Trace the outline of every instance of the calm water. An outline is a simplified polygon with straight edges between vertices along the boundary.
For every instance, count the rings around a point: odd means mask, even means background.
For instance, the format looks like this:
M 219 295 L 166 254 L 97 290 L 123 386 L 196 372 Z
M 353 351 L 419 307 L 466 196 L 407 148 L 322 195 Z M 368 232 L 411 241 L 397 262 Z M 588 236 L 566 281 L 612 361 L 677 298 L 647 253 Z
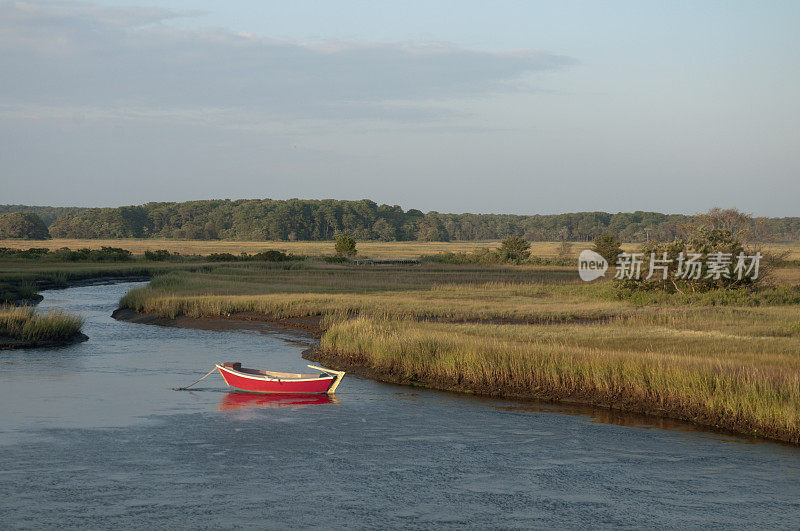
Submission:
M 301 371 L 307 362 L 299 357 L 304 347 L 287 335 L 175 329 L 118 322 L 109 317 L 120 296 L 135 284 L 114 284 L 46 292 L 41 308 L 62 307 L 84 314 L 89 342 L 51 351 L 0 351 L 0 528 L 37 528 L 312 527 L 338 528 L 527 527 L 800 527 L 800 449 L 693 430 L 686 425 L 620 416 L 609 418 L 587 411 L 488 400 L 382 384 L 347 375 L 335 400 L 316 397 L 279 400 L 227 392 L 219 375 L 208 376 L 194 392 L 172 392 L 171 387 L 187 384 L 211 369 L 215 361 L 242 361 L 251 366 Z

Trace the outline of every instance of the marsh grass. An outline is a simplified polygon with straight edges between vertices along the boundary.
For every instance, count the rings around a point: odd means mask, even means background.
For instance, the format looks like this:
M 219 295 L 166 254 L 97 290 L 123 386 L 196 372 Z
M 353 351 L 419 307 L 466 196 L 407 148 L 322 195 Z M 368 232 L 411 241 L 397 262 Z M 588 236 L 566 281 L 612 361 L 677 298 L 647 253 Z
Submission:
M 576 273 L 570 268 L 557 267 L 448 265 L 430 264 L 408 267 L 365 267 L 307 262 L 306 263 L 225 265 L 198 272 L 172 272 L 155 277 L 149 286 L 129 292 L 121 301 L 121 306 L 166 317 L 185 315 L 193 317 L 222 316 L 243 312 L 263 314 L 278 318 L 334 314 L 361 314 L 408 318 L 462 321 L 486 320 L 528 322 L 556 322 L 606 319 L 639 313 L 653 307 L 714 306 L 759 306 L 790 305 L 800 302 L 800 288 L 788 286 L 778 286 L 755 292 L 679 294 L 639 293 L 630 297 L 620 297 L 612 282 L 583 283 L 575 280 Z
M 500 267 L 489 269 L 472 266 L 415 266 L 411 268 L 359 268 L 351 266 L 308 265 L 300 270 L 254 267 L 245 270 L 233 267 L 218 268 L 206 273 L 173 273 L 156 277 L 149 286 L 128 292 L 120 302 L 120 306 L 165 317 L 184 315 L 193 317 L 222 316 L 243 312 L 258 313 L 280 318 L 335 314 L 365 314 L 407 318 L 453 320 L 480 320 L 555 321 L 605 318 L 625 313 L 627 306 L 616 301 L 597 298 L 587 300 L 568 284 L 574 272 L 560 268 L 547 269 Z
M 756 336 L 757 330 L 747 333 L 721 332 L 712 325 L 706 331 L 679 324 L 699 326 L 685 315 L 667 327 L 663 316 L 636 316 L 605 323 L 540 326 L 435 323 L 401 320 L 388 320 L 362 316 L 333 323 L 322 338 L 322 352 L 347 365 L 365 366 L 400 380 L 427 382 L 434 386 L 504 396 L 522 396 L 577 400 L 612 405 L 621 409 L 663 414 L 738 431 L 796 442 L 800 441 L 800 358 L 797 354 L 800 342 L 797 337 Z
M 32 342 L 43 341 L 59 341 L 71 339 L 80 333 L 83 323 L 82 317 L 59 309 L 52 309 L 43 313 L 37 312 L 31 307 L 6 306 L 0 306 L 0 338 L 5 338 Z

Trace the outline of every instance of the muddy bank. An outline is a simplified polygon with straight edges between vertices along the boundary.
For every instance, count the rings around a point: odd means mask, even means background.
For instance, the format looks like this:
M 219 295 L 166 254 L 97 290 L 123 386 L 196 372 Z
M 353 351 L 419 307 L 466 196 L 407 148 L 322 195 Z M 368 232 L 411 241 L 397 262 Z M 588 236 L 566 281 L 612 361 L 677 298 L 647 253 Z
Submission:
M 127 282 L 142 282 L 151 280 L 152 276 L 137 273 L 130 275 L 103 275 L 99 276 L 68 279 L 64 281 L 55 281 L 48 279 L 43 279 L 34 281 L 38 290 L 42 291 L 52 289 L 62 289 L 74 287 L 120 283 Z
M 239 312 L 224 316 L 194 318 L 181 315 L 174 318 L 165 318 L 153 314 L 143 313 L 127 308 L 119 308 L 112 313 L 114 319 L 142 324 L 151 324 L 163 326 L 172 326 L 210 330 L 221 330 L 244 329 L 268 331 L 274 331 L 276 327 L 280 329 L 290 329 L 291 331 L 305 333 L 318 339 L 324 333 L 323 316 L 319 315 L 287 318 L 277 318 L 253 312 Z M 578 317 L 563 319 L 517 319 L 513 318 L 465 319 L 451 319 L 432 317 L 416 317 L 415 321 L 426 322 L 436 322 L 458 324 L 516 324 L 537 325 L 586 324 L 608 322 L 619 316 L 605 316 L 607 317 L 589 318 Z
M 62 340 L 46 340 L 32 341 L 0 336 L 0 350 L 39 348 L 58 348 L 85 341 L 90 338 L 82 333 L 78 333 L 70 338 Z
M 252 330 L 264 333 L 283 333 L 290 332 L 294 335 L 300 336 L 316 343 L 324 331 L 321 316 L 313 316 L 297 318 L 273 318 L 264 315 L 246 312 L 237 313 L 224 317 L 208 317 L 196 318 L 184 316 L 178 316 L 174 318 L 161 317 L 153 314 L 141 313 L 131 309 L 119 308 L 112 313 L 112 318 L 123 321 L 142 324 L 220 331 L 229 330 Z
M 43 300 L 43 296 L 37 292 L 54 289 L 63 289 L 74 287 L 108 284 L 127 282 L 149 281 L 152 277 L 139 273 L 129 275 L 106 275 L 79 277 L 61 280 L 54 280 L 46 278 L 22 281 L 13 280 L 0 282 L 0 300 L 14 305 L 21 306 L 27 305 L 31 306 L 36 305 Z M 32 286 L 37 293 L 30 293 Z

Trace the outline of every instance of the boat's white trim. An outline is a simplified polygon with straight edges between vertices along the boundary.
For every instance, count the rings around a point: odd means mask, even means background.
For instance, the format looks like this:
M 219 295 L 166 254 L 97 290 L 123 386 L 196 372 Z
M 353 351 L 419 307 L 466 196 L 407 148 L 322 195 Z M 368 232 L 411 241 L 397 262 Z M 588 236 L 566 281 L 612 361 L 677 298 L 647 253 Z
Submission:
M 335 375 L 336 380 L 332 383 L 327 392 L 329 394 L 333 394 L 343 378 L 346 373 L 343 371 L 337 371 L 313 365 L 306 365 L 310 368 L 320 370 L 330 374 Z
M 336 378 L 332 375 L 310 378 L 282 378 L 270 377 L 266 375 L 254 375 L 237 371 L 233 369 L 216 364 L 216 366 L 219 370 L 234 374 L 238 376 L 250 379 L 262 381 L 285 382 L 297 382 L 318 381 Z

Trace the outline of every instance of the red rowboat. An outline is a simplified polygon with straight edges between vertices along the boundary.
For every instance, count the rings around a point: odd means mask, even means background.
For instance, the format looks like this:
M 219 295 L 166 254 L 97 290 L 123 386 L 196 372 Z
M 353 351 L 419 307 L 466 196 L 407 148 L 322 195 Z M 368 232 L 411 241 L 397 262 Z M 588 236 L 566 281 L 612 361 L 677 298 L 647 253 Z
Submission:
M 322 373 L 310 374 L 287 373 L 244 368 L 237 362 L 225 362 L 216 366 L 226 383 L 230 386 L 243 391 L 258 393 L 305 394 L 333 394 L 345 373 L 310 365 L 310 368 L 322 371 Z

